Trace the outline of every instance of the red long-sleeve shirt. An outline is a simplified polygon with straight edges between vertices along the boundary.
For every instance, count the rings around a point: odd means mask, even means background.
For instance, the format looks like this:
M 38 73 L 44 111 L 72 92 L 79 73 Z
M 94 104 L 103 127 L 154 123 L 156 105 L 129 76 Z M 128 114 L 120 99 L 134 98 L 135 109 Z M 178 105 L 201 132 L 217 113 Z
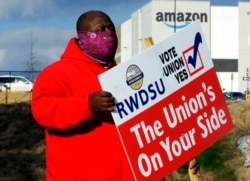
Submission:
M 32 112 L 34 117 L 38 124 L 45 128 L 46 140 L 46 180 L 49 181 L 110 181 L 130 181 L 134 180 L 133 176 L 121 144 L 117 131 L 110 114 L 106 115 L 98 116 L 93 115 L 89 106 L 89 97 L 91 93 L 101 90 L 97 75 L 107 70 L 105 68 L 84 54 L 76 44 L 76 39 L 72 38 L 69 42 L 65 50 L 60 59 L 49 66 L 42 71 L 36 80 L 32 95 Z

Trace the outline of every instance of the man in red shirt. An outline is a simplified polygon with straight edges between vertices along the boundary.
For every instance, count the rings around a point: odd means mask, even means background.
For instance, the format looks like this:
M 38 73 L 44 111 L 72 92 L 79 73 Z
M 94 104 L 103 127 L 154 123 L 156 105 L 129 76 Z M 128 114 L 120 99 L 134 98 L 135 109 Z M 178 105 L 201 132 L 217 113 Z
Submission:
M 114 25 L 108 15 L 100 11 L 89 11 L 84 13 L 78 18 L 76 27 L 77 33 L 77 38 L 71 38 L 65 50 L 60 59 L 47 67 L 42 71 L 36 80 L 33 90 L 32 97 L 32 112 L 34 117 L 38 124 L 45 128 L 46 146 L 46 181 L 133 181 L 134 177 L 124 151 L 111 115 L 115 105 L 115 100 L 111 93 L 102 90 L 97 76 L 116 65 L 114 58 L 118 42 Z
M 60 59 L 47 67 L 42 71 L 38 77 L 34 86 L 32 97 L 32 112 L 38 124 L 45 128 L 46 140 L 46 180 L 51 181 L 55 180 L 60 181 L 84 180 L 85 181 L 130 181 L 134 179 L 112 118 L 110 113 L 114 110 L 115 100 L 110 92 L 102 91 L 98 79 L 98 75 L 111 68 L 115 65 L 114 58 L 117 46 L 117 38 L 114 25 L 109 16 L 102 12 L 98 11 L 90 11 L 81 15 L 78 20 L 76 27 L 78 37 L 70 39 L 68 44 Z

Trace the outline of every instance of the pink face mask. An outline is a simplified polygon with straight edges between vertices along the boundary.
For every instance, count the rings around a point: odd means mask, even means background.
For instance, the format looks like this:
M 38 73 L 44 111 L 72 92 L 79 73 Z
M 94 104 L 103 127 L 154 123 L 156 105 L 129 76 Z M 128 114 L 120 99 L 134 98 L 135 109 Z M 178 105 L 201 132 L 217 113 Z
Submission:
M 95 59 L 100 63 L 102 64 L 106 64 L 114 60 L 114 58 L 118 43 L 117 37 L 115 31 L 107 30 L 109 31 L 100 31 L 96 32 L 82 31 L 77 32 L 79 44 L 80 47 L 83 52 Z

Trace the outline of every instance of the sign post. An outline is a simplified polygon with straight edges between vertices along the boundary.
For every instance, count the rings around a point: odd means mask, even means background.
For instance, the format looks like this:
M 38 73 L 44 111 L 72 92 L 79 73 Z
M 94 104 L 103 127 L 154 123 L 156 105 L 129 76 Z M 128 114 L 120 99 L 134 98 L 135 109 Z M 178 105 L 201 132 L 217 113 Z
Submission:
M 246 76 L 247 77 L 243 77 L 243 81 L 247 81 L 247 87 L 246 92 L 248 95 L 249 91 L 249 85 L 250 77 Z
M 248 94 L 249 90 L 249 70 L 250 69 L 246 68 L 246 75 L 245 79 L 247 82 L 247 87 L 246 94 Z M 244 76 L 243 79 L 244 81 Z

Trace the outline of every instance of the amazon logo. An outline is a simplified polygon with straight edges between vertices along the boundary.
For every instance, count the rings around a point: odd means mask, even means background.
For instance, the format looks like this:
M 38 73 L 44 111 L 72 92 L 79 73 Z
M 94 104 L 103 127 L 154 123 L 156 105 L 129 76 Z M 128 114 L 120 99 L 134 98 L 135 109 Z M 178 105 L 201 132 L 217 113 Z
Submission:
M 186 27 L 190 22 L 198 20 L 202 23 L 204 23 L 208 22 L 208 14 L 203 12 L 204 13 L 192 12 L 176 12 L 178 13 L 172 12 L 157 12 L 156 15 L 156 21 L 159 22 L 163 22 L 167 27 L 171 28 L 175 28 L 180 29 Z

